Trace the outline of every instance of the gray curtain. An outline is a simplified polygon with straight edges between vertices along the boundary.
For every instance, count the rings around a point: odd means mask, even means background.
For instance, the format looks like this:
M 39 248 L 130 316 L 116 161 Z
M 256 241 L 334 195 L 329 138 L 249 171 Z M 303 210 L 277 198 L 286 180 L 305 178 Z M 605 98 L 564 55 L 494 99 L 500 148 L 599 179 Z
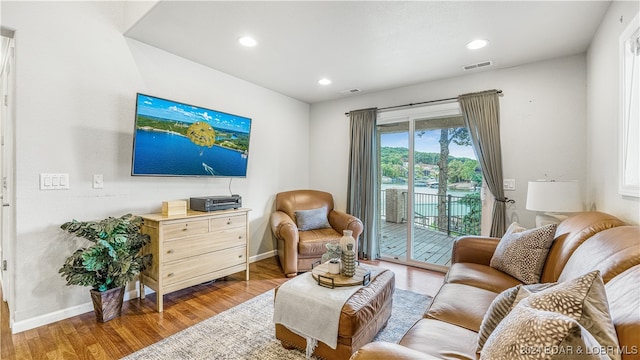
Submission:
M 347 203 L 347 212 L 359 218 L 363 223 L 364 229 L 358 243 L 359 257 L 367 259 L 376 259 L 379 254 L 377 238 L 377 224 L 378 220 L 376 213 L 378 199 L 377 182 L 377 144 L 376 125 L 377 109 L 373 108 L 350 112 L 350 146 Z
M 506 230 L 506 204 L 507 200 L 504 195 L 503 186 L 503 176 L 500 139 L 498 90 L 487 91 L 460 95 L 458 98 L 462 111 L 466 127 L 468 128 L 473 147 L 482 169 L 483 176 L 488 187 L 495 198 L 490 236 L 497 237 L 502 237 Z

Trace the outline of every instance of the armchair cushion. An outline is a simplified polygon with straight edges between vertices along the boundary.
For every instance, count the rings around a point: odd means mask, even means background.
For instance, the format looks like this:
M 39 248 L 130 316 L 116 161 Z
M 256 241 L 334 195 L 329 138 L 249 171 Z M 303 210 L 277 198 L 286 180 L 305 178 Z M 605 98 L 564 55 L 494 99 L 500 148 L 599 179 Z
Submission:
M 296 210 L 295 213 L 296 223 L 299 231 L 303 231 L 328 228 L 332 228 L 329 223 L 327 215 L 327 209 L 326 207 L 327 206 L 308 210 Z

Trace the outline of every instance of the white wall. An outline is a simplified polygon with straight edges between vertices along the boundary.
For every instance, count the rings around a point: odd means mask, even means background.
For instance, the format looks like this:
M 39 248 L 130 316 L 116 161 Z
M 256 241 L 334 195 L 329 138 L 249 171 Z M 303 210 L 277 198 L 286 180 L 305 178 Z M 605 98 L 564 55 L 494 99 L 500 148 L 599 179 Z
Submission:
M 312 105 L 310 121 L 310 187 L 322 189 L 335 194 L 338 208 L 346 208 L 349 120 L 343 113 L 353 110 L 371 107 L 383 107 L 423 101 L 454 97 L 460 94 L 491 89 L 502 89 L 505 95 L 500 99 L 501 115 L 501 136 L 504 177 L 516 179 L 516 191 L 506 191 L 505 195 L 517 202 L 507 208 L 508 222 L 517 221 L 526 226 L 534 227 L 535 213 L 525 209 L 527 181 L 548 177 L 557 180 L 578 180 L 584 185 L 586 180 L 585 149 L 586 95 L 585 54 L 572 56 L 500 70 L 489 71 L 380 92 L 351 97 Z
M 591 44 L 587 54 L 587 77 L 588 81 L 587 102 L 587 150 L 588 180 L 587 189 L 589 208 L 613 214 L 630 223 L 640 224 L 640 198 L 624 197 L 618 194 L 618 166 L 620 86 L 619 73 L 619 37 L 639 11 L 640 4 L 636 1 L 613 1 Z
M 15 303 L 11 304 L 14 332 L 72 315 L 90 303 L 89 289 L 76 286 L 67 287 L 58 272 L 66 257 L 80 244 L 64 239 L 58 226 L 71 219 L 90 220 L 132 212 L 138 214 L 160 211 L 162 200 L 186 199 L 192 196 L 228 194 L 229 179 L 131 177 L 130 172 L 136 91 L 253 118 L 247 179 L 233 179 L 231 190 L 243 196 L 243 205 L 250 208 L 250 255 L 267 253 L 275 249 L 268 224 L 275 192 L 308 186 L 307 148 L 309 105 L 129 39 L 122 36 L 123 2 L 2 2 L 2 24 L 16 30 L 17 89 L 16 110 L 16 218 L 15 261 L 11 264 L 15 286 Z M 39 173 L 70 173 L 70 190 L 41 191 L 38 186 Z M 92 189 L 92 174 L 104 174 L 104 189 Z
M 122 28 L 122 32 L 124 33 L 133 26 L 149 11 L 156 5 L 160 2 L 157 0 L 147 1 L 139 0 L 137 1 L 124 1 L 123 16 L 124 16 Z

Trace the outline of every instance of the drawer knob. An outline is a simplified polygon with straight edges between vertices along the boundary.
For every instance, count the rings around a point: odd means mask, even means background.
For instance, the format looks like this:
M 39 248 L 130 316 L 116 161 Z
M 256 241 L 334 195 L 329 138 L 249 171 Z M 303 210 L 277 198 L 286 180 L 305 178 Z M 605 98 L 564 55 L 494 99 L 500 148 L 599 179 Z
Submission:
M 233 224 L 232 223 L 232 221 L 230 219 L 227 221 L 227 225 Z
M 188 229 L 186 227 L 181 230 L 183 231 L 188 231 Z
M 174 253 L 174 249 L 171 249 L 166 252 L 169 254 L 173 254 Z
M 241 258 L 244 256 L 242 255 L 237 256 L 240 258 Z
M 175 275 L 174 274 L 173 272 L 170 273 L 169 274 L 168 272 L 167 277 L 171 277 Z

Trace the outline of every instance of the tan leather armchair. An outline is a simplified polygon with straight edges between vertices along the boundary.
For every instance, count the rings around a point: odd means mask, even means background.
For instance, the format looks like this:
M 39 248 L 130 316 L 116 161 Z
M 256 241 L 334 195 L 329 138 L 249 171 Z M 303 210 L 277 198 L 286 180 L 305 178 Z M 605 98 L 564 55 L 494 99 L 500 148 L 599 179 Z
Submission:
M 330 193 L 313 190 L 296 190 L 278 193 L 275 200 L 275 211 L 271 216 L 270 223 L 272 231 L 277 240 L 277 247 L 279 259 L 284 272 L 287 277 L 294 277 L 299 272 L 311 270 L 313 263 L 319 260 L 326 251 L 326 243 L 338 243 L 344 230 L 352 230 L 357 245 L 359 236 L 363 230 L 363 223 L 356 217 L 334 209 L 333 197 Z M 330 227 L 300 231 L 297 226 L 296 211 L 318 209 L 326 206 L 327 218 Z

